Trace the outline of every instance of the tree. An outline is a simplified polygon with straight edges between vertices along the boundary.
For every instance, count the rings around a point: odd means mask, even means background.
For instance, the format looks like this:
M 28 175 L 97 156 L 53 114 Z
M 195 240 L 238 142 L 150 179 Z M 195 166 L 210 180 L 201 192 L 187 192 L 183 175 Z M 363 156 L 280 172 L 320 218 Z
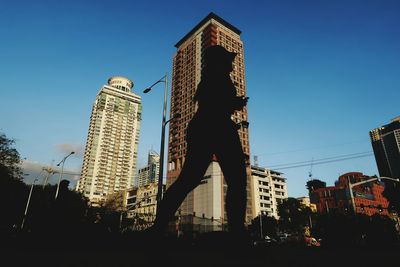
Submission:
M 303 206 L 297 199 L 293 198 L 289 198 L 278 204 L 278 214 L 280 218 L 279 220 L 280 224 L 282 230 L 285 230 L 293 232 L 298 232 L 302 231 L 304 226 L 308 225 L 309 215 L 311 211 L 308 207 Z
M 278 228 L 278 222 L 274 217 L 266 216 L 268 215 L 259 215 L 252 220 L 251 229 L 253 234 L 256 238 L 260 238 L 261 234 L 260 232 L 262 228 L 262 236 L 266 236 L 275 237 L 277 236 Z M 261 226 L 260 223 L 260 216 L 261 216 Z
M 28 187 L 22 182 L 20 166 L 19 167 L 20 159 L 18 151 L 13 146 L 16 141 L 7 138 L 5 134 L 1 132 L 0 137 L 0 209 L 2 213 L 0 224 L 0 230 L 7 232 L 13 228 L 17 228 L 21 222 L 28 194 Z
M 20 160 L 20 156 L 17 150 L 13 147 L 15 143 L 15 140 L 10 139 L 6 137 L 5 133 L 0 133 L 0 162 L 1 178 L 9 178 L 20 179 L 21 177 Z

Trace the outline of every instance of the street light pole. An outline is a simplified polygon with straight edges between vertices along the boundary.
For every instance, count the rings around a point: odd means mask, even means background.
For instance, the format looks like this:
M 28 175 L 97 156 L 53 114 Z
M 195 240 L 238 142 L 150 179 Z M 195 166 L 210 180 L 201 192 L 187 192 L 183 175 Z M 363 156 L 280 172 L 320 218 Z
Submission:
M 23 218 L 21 225 L 21 229 L 23 229 L 27 214 L 31 198 L 32 193 L 33 191 L 33 189 L 35 182 L 39 179 L 35 178 L 31 185 L 31 186 L 29 194 L 27 201 L 25 210 Z
M 162 199 L 163 189 L 163 176 L 164 158 L 165 136 L 165 131 L 166 125 L 168 121 L 170 120 L 166 121 L 167 98 L 168 90 L 168 74 L 167 72 L 164 76 L 152 85 L 143 91 L 144 93 L 148 93 L 152 88 L 155 85 L 161 82 L 165 83 L 164 84 L 164 89 L 163 110 L 162 122 L 161 135 L 160 154 L 159 173 L 158 182 L 157 201 L 157 205 L 156 214 L 160 213 L 159 212 L 159 205 Z
M 263 238 L 263 233 L 262 218 L 262 212 L 260 212 L 260 217 L 259 215 L 260 219 L 260 223 L 259 221 L 260 225 L 260 236 L 262 240 Z
M 67 158 L 73 154 L 76 153 L 72 151 L 72 152 L 63 158 L 57 165 L 58 167 L 62 162 L 62 167 L 59 178 L 57 185 L 57 187 L 55 195 L 55 199 L 57 199 L 59 191 L 60 183 L 62 179 L 64 170 L 64 164 Z

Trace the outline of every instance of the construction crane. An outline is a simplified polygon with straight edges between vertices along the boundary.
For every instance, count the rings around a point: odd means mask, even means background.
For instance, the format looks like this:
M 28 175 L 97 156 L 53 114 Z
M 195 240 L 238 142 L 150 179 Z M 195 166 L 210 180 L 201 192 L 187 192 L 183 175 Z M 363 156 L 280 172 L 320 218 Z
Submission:
M 313 163 L 313 159 L 312 157 L 310 168 L 309 175 L 308 175 L 310 180 L 312 180 L 312 175 Z
M 53 175 L 57 173 L 60 173 L 60 171 L 53 168 L 54 160 L 52 160 L 52 162 L 50 166 L 44 167 L 43 166 L 42 171 L 46 172 L 46 175 L 44 177 L 43 184 L 43 188 L 48 184 L 49 178 Z M 66 175 L 79 175 L 79 173 L 77 173 L 66 171 L 64 169 L 63 174 Z
M 254 162 L 254 166 L 257 167 L 258 167 L 258 157 L 259 156 L 255 155 L 253 157 Z

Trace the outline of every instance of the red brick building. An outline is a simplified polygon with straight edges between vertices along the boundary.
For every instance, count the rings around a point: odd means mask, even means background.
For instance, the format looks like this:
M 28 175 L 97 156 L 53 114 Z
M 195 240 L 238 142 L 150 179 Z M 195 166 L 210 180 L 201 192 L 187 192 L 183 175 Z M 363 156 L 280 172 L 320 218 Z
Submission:
M 352 206 L 349 188 L 349 181 L 352 184 L 370 179 L 375 177 L 367 176 L 359 172 L 350 172 L 339 176 L 338 182 L 335 182 L 335 186 L 329 186 L 310 191 L 310 202 L 316 204 L 318 213 L 326 213 L 333 212 L 346 213 L 352 211 Z M 382 193 L 384 189 L 384 184 L 377 180 L 353 187 L 353 191 L 354 201 L 356 209 L 356 213 L 370 215 L 378 214 L 389 216 L 389 213 L 387 209 L 389 204 L 386 198 L 383 197 Z

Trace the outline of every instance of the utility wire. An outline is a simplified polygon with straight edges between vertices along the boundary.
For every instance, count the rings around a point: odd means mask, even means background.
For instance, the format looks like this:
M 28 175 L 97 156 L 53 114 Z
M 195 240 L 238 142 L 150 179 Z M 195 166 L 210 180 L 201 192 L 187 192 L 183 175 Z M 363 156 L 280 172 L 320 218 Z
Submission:
M 290 153 L 297 152 L 312 150 L 327 148 L 336 147 L 352 144 L 370 142 L 367 140 L 359 140 L 357 141 L 347 142 L 343 143 L 333 144 L 319 146 L 304 148 L 296 149 L 292 150 L 273 152 L 269 152 L 260 154 L 256 154 L 259 156 L 270 155 L 274 155 Z
M 302 163 L 309 165 L 312 163 L 318 163 L 319 161 L 323 161 L 327 160 L 344 158 L 352 156 L 355 156 L 368 155 L 372 154 L 372 151 L 367 151 L 365 152 L 361 152 L 349 154 L 340 155 L 336 156 L 319 159 L 315 159 L 306 161 L 294 162 L 291 163 L 277 164 L 269 166 L 270 167 L 283 167 L 289 165 L 289 166 L 291 165 L 304 164 Z
M 368 154 L 362 155 L 347 157 L 330 160 L 322 161 L 315 163 L 314 161 L 313 165 L 317 165 L 330 163 L 335 162 L 342 161 L 359 158 L 372 156 L 374 154 L 372 153 Z M 279 170 L 286 169 L 297 168 L 302 167 L 309 166 L 309 164 L 298 164 L 300 165 L 296 165 L 284 167 L 278 168 L 274 168 L 274 170 Z

